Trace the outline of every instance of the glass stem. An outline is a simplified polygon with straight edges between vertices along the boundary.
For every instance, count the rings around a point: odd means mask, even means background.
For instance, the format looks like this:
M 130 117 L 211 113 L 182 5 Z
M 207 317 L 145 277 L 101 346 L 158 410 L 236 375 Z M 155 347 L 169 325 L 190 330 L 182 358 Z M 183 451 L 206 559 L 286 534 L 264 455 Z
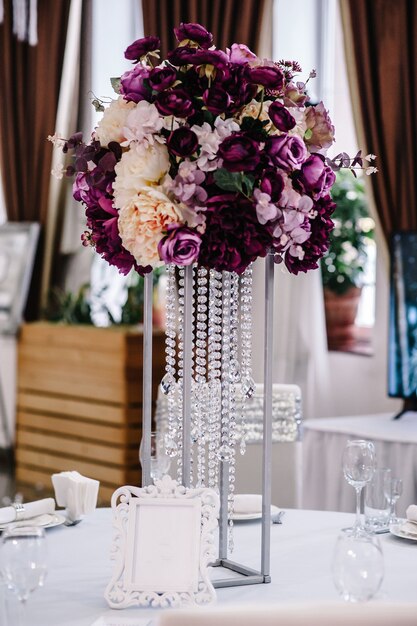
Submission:
M 361 496 L 362 486 L 355 486 L 356 494 L 356 516 L 354 528 L 357 529 L 361 528 Z

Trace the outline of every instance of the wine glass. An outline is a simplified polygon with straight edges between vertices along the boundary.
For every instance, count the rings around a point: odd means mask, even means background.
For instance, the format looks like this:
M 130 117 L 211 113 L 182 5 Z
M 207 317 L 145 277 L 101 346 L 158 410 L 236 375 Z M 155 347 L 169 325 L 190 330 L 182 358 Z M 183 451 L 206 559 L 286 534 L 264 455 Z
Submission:
M 391 477 L 391 478 L 387 486 L 386 496 L 390 504 L 390 513 L 389 524 L 398 524 L 400 520 L 398 518 L 396 514 L 396 504 L 403 491 L 403 483 L 401 478 Z
M 8 589 L 15 592 L 23 612 L 30 594 L 44 583 L 47 570 L 47 556 L 45 534 L 41 527 L 12 525 L 3 532 L 0 555 L 1 570 Z
M 337 590 L 344 600 L 351 602 L 363 602 L 369 600 L 376 594 L 380 587 L 384 576 L 384 568 L 383 555 L 380 543 L 376 535 L 363 532 L 356 532 L 352 529 L 344 529 L 340 534 L 337 540 L 334 552 L 332 567 L 333 579 Z
M 151 432 L 151 447 L 150 470 L 150 475 L 153 481 L 161 479 L 169 470 L 171 462 L 171 458 L 167 454 L 165 448 L 163 435 L 157 432 Z M 143 468 L 143 437 L 142 439 L 139 451 L 139 458 Z
M 356 491 L 356 518 L 352 529 L 354 532 L 362 530 L 360 504 L 361 492 L 363 488 L 372 478 L 375 468 L 376 461 L 375 454 L 375 448 L 372 442 L 364 440 L 349 440 L 344 450 L 342 462 L 344 476 L 348 483 L 354 487 Z

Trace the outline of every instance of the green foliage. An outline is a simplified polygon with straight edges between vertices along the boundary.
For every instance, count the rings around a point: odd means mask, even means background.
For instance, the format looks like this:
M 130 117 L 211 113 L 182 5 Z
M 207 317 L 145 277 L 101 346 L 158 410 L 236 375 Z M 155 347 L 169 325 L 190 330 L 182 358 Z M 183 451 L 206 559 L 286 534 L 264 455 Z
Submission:
M 214 178 L 216 183 L 219 188 L 226 191 L 242 193 L 247 196 L 250 196 L 252 192 L 255 180 L 253 176 L 245 174 L 242 172 L 230 172 L 224 168 L 220 168 L 214 172 Z
M 337 294 L 344 294 L 351 286 L 360 287 L 362 283 L 366 260 L 366 245 L 368 240 L 373 238 L 375 223 L 369 215 L 364 188 L 364 181 L 360 178 L 354 178 L 350 172 L 341 170 L 337 175 L 336 182 L 332 189 L 332 196 L 337 206 L 332 218 L 335 223 L 335 227 L 330 236 L 330 245 L 328 253 L 321 262 L 321 268 L 323 285 Z
M 84 324 L 93 325 L 91 314 L 91 309 L 88 297 L 89 285 L 84 283 L 76 293 L 66 292 L 59 288 L 54 288 L 50 293 L 47 306 L 44 312 L 44 318 L 52 322 L 58 322 L 70 324 Z
M 71 324 L 82 324 L 95 325 L 91 315 L 91 308 L 89 296 L 90 284 L 83 284 L 77 293 L 67 292 L 59 288 L 54 288 L 50 293 L 47 306 L 43 313 L 44 319 L 53 322 Z M 115 320 L 106 306 L 102 303 L 102 310 L 107 314 L 110 324 L 136 325 L 143 322 L 144 290 L 144 278 L 133 272 L 127 287 L 127 293 L 126 300 L 121 310 L 121 318 L 119 323 Z M 164 270 L 162 268 L 154 270 L 153 275 L 153 288 L 157 284 L 161 275 Z

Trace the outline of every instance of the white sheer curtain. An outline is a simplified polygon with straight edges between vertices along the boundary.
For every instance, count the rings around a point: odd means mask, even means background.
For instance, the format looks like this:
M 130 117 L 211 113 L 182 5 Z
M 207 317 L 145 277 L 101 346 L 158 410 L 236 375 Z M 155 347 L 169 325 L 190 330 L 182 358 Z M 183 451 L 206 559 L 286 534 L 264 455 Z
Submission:
M 329 368 L 321 277 L 319 270 L 296 276 L 290 275 L 282 266 L 276 266 L 274 349 L 274 382 L 298 384 L 302 389 L 304 418 L 310 418 L 331 415 L 333 411 L 333 403 Z M 298 79 L 306 78 L 311 69 L 317 69 L 320 79 L 312 82 L 310 92 L 315 99 L 329 91 L 327 82 L 332 74 L 328 66 L 326 50 L 331 46 L 334 33 L 334 0 L 275 0 L 273 14 L 273 58 L 297 60 L 303 68 L 303 73 Z M 255 265 L 254 322 L 254 336 L 261 338 L 263 331 L 263 307 L 257 304 L 263 302 L 263 261 Z M 257 383 L 262 381 L 263 359 L 260 347 L 264 341 L 257 341 L 254 346 L 254 370 Z M 297 37 L 288 27 L 288 23 L 297 23 Z M 303 21 L 298 19 L 303 14 Z

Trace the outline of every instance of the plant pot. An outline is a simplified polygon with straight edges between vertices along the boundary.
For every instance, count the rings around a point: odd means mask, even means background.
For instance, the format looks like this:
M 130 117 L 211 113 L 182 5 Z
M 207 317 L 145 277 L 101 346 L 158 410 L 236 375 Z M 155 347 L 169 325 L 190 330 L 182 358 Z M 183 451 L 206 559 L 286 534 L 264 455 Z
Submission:
M 343 294 L 337 294 L 326 288 L 324 290 L 324 298 L 328 347 L 329 350 L 337 350 L 347 347 L 355 342 L 355 321 L 358 309 L 362 288 L 352 287 Z

